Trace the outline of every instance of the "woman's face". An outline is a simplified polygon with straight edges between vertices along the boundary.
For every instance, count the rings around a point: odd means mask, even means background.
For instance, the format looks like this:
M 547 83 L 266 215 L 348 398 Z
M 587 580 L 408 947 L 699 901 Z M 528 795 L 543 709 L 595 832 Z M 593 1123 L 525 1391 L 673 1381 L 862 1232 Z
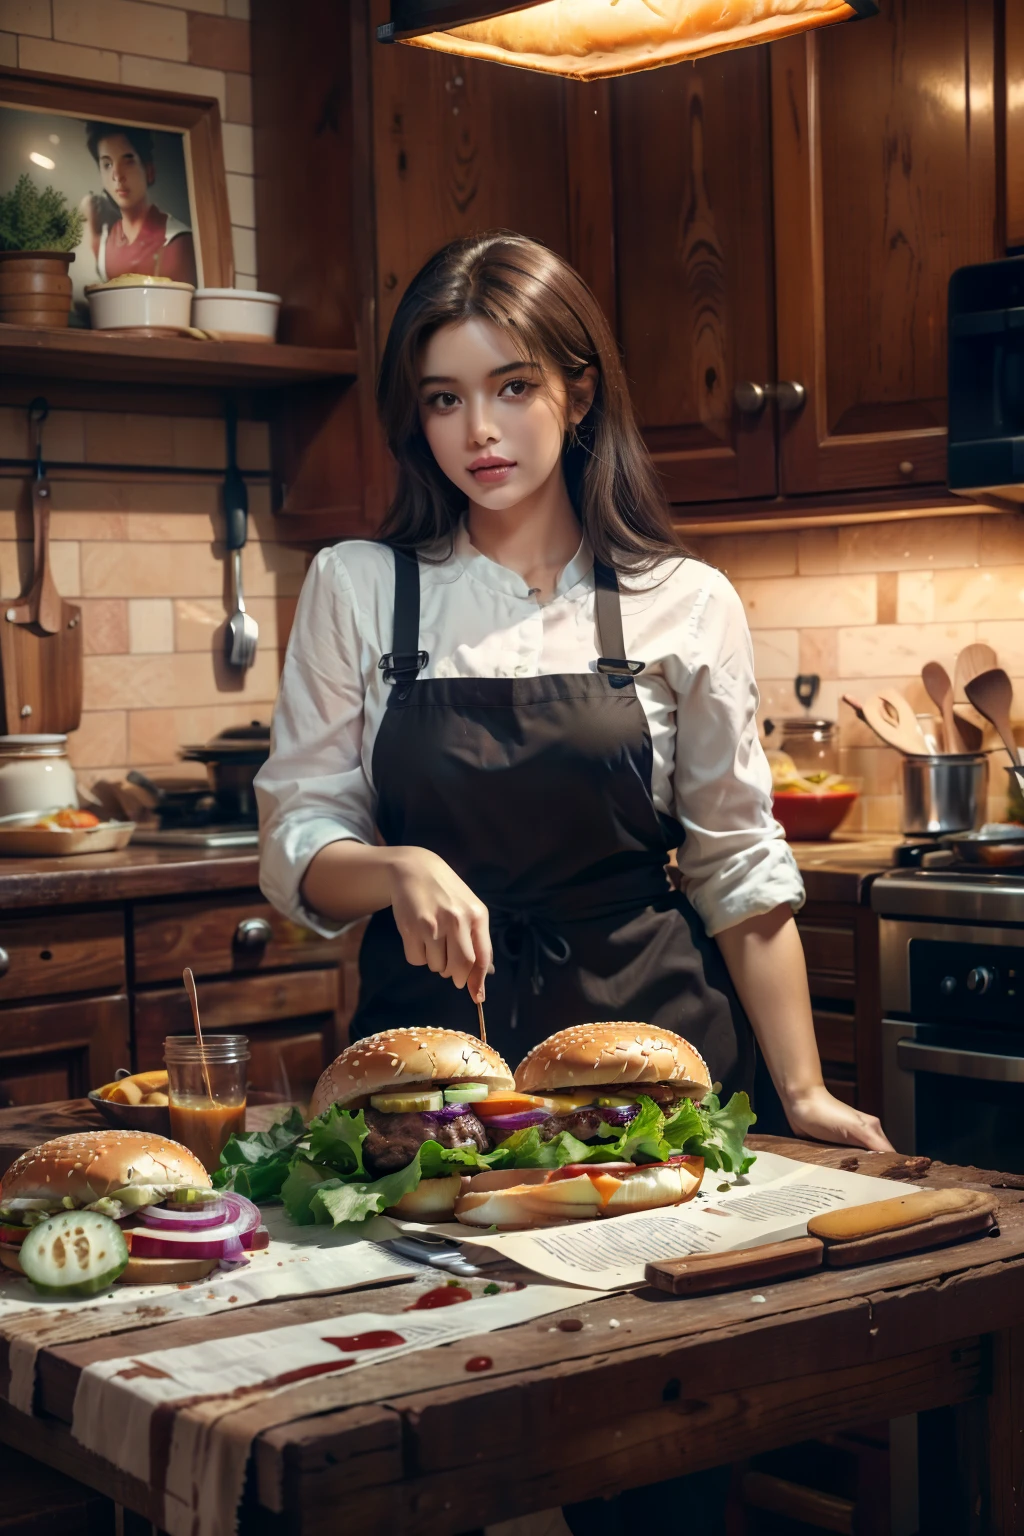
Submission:
M 98 162 L 104 189 L 121 210 L 130 209 L 145 201 L 152 180 L 151 169 L 141 161 L 130 141 L 125 135 L 119 134 L 103 138 L 98 145 Z
M 587 405 L 570 403 L 565 383 L 555 370 L 522 360 L 507 335 L 490 321 L 476 318 L 442 327 L 424 344 L 419 361 L 420 420 L 427 441 L 442 472 L 475 504 L 495 510 L 514 507 L 560 473 L 565 430 L 571 421 L 581 420 Z

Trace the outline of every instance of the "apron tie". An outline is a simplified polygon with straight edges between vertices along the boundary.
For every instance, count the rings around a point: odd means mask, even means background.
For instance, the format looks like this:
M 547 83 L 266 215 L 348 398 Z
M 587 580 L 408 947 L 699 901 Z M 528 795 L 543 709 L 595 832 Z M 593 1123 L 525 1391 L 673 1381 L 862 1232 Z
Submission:
M 524 978 L 528 975 L 533 996 L 538 997 L 546 985 L 543 970 L 544 961 L 560 967 L 567 964 L 572 953 L 569 943 L 547 918 L 530 911 L 501 911 L 491 911 L 491 923 L 496 932 L 497 946 L 501 954 L 517 967 L 516 982 L 513 992 L 510 1028 L 516 1029 L 518 1021 L 518 1009 Z

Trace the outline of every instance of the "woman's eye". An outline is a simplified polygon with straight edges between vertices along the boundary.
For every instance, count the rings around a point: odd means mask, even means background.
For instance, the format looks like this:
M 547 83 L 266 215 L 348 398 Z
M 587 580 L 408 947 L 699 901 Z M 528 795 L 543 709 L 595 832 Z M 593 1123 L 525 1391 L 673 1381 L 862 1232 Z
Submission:
M 520 378 L 513 378 L 506 382 L 501 392 L 503 395 L 507 392 L 514 397 L 519 398 L 525 395 L 529 390 L 531 386 L 528 380 Z
M 427 404 L 434 409 L 449 410 L 458 404 L 458 397 L 454 394 L 450 392 L 438 392 L 428 398 Z

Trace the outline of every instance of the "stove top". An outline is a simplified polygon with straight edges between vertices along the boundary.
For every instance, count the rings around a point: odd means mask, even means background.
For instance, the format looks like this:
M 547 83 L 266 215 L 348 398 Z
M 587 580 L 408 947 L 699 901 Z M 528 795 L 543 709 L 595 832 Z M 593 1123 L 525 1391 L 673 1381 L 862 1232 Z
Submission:
M 879 876 L 871 888 L 872 909 L 883 918 L 932 918 L 952 922 L 1024 925 L 1024 869 L 999 870 L 959 865 L 955 867 L 932 869 L 896 869 Z

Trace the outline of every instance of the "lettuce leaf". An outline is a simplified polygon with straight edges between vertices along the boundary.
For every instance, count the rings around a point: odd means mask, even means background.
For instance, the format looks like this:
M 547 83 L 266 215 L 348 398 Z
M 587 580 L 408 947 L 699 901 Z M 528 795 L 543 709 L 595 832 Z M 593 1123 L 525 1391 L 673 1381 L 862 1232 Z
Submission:
M 298 1109 L 293 1108 L 285 1120 L 274 1124 L 268 1131 L 249 1132 L 231 1135 L 221 1154 L 220 1167 L 213 1172 L 212 1181 L 215 1188 L 233 1190 L 258 1202 L 278 1199 L 295 1152 L 307 1134 L 304 1122 Z
M 309 1137 L 309 1156 L 313 1161 L 326 1164 L 343 1177 L 353 1175 L 365 1180 L 366 1174 L 362 1153 L 362 1146 L 368 1133 L 363 1111 L 351 1112 L 332 1105 L 326 1112 L 311 1122 Z
M 707 1131 L 687 1149 L 703 1157 L 708 1168 L 736 1174 L 744 1174 L 755 1161 L 755 1155 L 745 1151 L 743 1143 L 746 1134 L 756 1121 L 746 1092 L 735 1093 L 725 1106 L 721 1106 L 718 1097 L 712 1093 L 707 1096 L 701 1105 L 701 1118 L 707 1122 Z
M 304 1170 L 295 1169 L 296 1185 L 285 1203 L 291 1214 L 293 1207 L 309 1212 L 296 1219 L 338 1226 L 345 1223 L 358 1223 L 397 1204 L 404 1195 L 415 1190 L 424 1178 L 444 1177 L 459 1172 L 474 1173 L 490 1168 L 493 1154 L 481 1154 L 475 1149 L 447 1149 L 432 1140 L 421 1145 L 411 1163 L 403 1168 L 372 1181 L 356 1181 L 330 1178 L 314 1183 L 317 1169 L 308 1162 Z

